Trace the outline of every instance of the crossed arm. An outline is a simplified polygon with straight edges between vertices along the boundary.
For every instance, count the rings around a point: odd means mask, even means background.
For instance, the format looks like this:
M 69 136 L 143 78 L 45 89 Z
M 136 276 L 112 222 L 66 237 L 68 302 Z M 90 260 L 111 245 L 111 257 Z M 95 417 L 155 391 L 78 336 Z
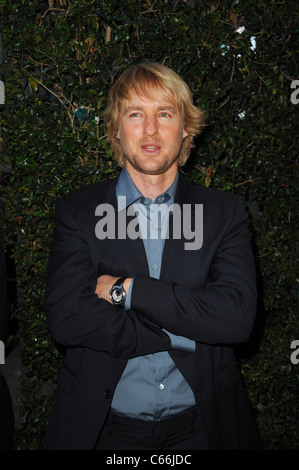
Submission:
M 112 303 L 110 297 L 109 292 L 112 286 L 120 277 L 116 277 L 108 275 L 102 275 L 97 278 L 97 285 L 95 293 L 98 297 Z M 195 342 L 179 335 L 175 335 L 169 331 L 163 329 L 171 339 L 171 344 L 172 348 L 183 351 L 194 352 L 196 348 Z M 126 278 L 123 284 L 124 289 L 128 293 L 132 283 L 133 278 Z
M 158 326 L 135 312 L 116 307 L 110 303 L 109 290 L 112 284 L 112 277 L 106 276 L 106 282 L 99 282 L 95 274 L 95 268 L 84 230 L 78 221 L 76 211 L 77 204 L 64 197 L 59 200 L 56 210 L 55 226 L 48 266 L 45 296 L 45 305 L 47 321 L 50 332 L 56 342 L 68 348 L 77 347 L 84 347 L 104 352 L 116 357 L 129 358 L 171 349 L 171 342 L 169 336 Z
M 48 324 L 53 337 L 56 341 L 69 347 L 79 346 L 104 351 L 114 356 L 128 358 L 171 349 L 171 340 L 164 330 L 195 341 L 213 343 L 231 343 L 245 341 L 250 333 L 255 316 L 255 306 L 256 300 L 254 270 L 248 232 L 248 221 L 239 206 L 236 210 L 236 218 L 232 221 L 214 258 L 209 277 L 205 286 L 197 289 L 190 289 L 182 285 L 146 277 L 135 276 L 130 311 L 112 305 L 109 296 L 109 289 L 118 278 L 106 274 L 96 279 L 88 245 L 72 208 L 63 198 L 58 205 L 56 213 L 56 225 L 53 244 L 49 262 L 46 292 L 46 307 Z M 125 280 L 125 290 L 129 289 L 131 278 Z

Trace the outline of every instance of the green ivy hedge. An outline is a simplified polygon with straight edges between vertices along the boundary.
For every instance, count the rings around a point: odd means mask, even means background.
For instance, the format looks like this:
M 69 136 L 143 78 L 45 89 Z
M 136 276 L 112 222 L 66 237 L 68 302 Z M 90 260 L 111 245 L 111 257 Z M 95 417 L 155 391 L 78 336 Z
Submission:
M 57 199 L 68 190 L 118 174 L 118 170 L 106 142 L 102 116 L 108 90 L 116 77 L 131 64 L 147 59 L 163 62 L 178 72 L 193 90 L 195 103 L 207 112 L 208 124 L 184 170 L 193 180 L 204 185 L 239 194 L 247 203 L 252 223 L 259 289 L 258 317 L 251 339 L 236 350 L 265 449 L 298 449 L 297 409 L 298 365 L 291 363 L 291 342 L 298 339 L 298 320 L 296 316 L 295 232 L 296 222 L 296 139 L 295 126 L 299 108 L 292 96 L 291 84 L 298 77 L 296 41 L 298 37 L 294 1 L 271 2 L 267 0 L 212 1 L 130 0 L 117 1 L 73 0 L 1 0 L 3 50 L 2 79 L 5 83 L 6 101 L 0 112 L 2 156 L 1 193 L 4 206 L 1 217 L 6 242 L 13 244 L 18 280 L 18 304 L 19 334 L 25 371 L 22 381 L 23 420 L 17 431 L 17 446 L 22 449 L 40 449 L 56 382 L 57 371 L 62 354 L 50 337 L 46 326 L 43 302 L 46 268 L 53 227 L 53 217 Z

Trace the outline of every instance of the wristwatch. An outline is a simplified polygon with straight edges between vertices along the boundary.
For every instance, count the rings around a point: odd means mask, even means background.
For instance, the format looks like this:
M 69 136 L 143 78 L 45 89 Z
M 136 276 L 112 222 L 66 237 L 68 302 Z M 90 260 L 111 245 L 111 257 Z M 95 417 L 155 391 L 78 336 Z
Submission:
M 117 306 L 124 306 L 125 304 L 127 294 L 123 286 L 123 282 L 125 281 L 126 277 L 121 277 L 114 283 L 110 290 L 109 295 L 110 293 L 110 298 L 113 304 Z

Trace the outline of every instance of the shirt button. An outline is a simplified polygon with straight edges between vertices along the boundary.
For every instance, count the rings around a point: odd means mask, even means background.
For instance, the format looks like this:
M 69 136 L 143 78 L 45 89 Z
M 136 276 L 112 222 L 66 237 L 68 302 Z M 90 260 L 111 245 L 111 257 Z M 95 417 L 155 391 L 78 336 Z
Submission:
M 155 271 L 158 267 L 157 264 L 153 264 L 152 267 Z
M 159 384 L 159 389 L 162 390 L 164 389 L 164 385 L 163 384 Z

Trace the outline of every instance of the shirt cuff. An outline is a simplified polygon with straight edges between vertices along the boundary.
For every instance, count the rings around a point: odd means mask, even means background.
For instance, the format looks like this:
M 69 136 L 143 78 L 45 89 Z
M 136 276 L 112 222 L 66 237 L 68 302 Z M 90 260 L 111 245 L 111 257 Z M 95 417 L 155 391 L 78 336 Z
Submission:
M 126 300 L 125 303 L 125 308 L 126 310 L 130 310 L 131 308 L 131 303 L 132 289 L 134 281 L 134 278 L 133 278 L 128 291 L 127 294 Z
M 178 336 L 171 333 L 164 329 L 162 330 L 166 333 L 167 333 L 171 340 L 171 343 L 172 349 L 182 350 L 188 352 L 195 352 L 196 346 L 195 340 L 191 340 L 182 336 Z

